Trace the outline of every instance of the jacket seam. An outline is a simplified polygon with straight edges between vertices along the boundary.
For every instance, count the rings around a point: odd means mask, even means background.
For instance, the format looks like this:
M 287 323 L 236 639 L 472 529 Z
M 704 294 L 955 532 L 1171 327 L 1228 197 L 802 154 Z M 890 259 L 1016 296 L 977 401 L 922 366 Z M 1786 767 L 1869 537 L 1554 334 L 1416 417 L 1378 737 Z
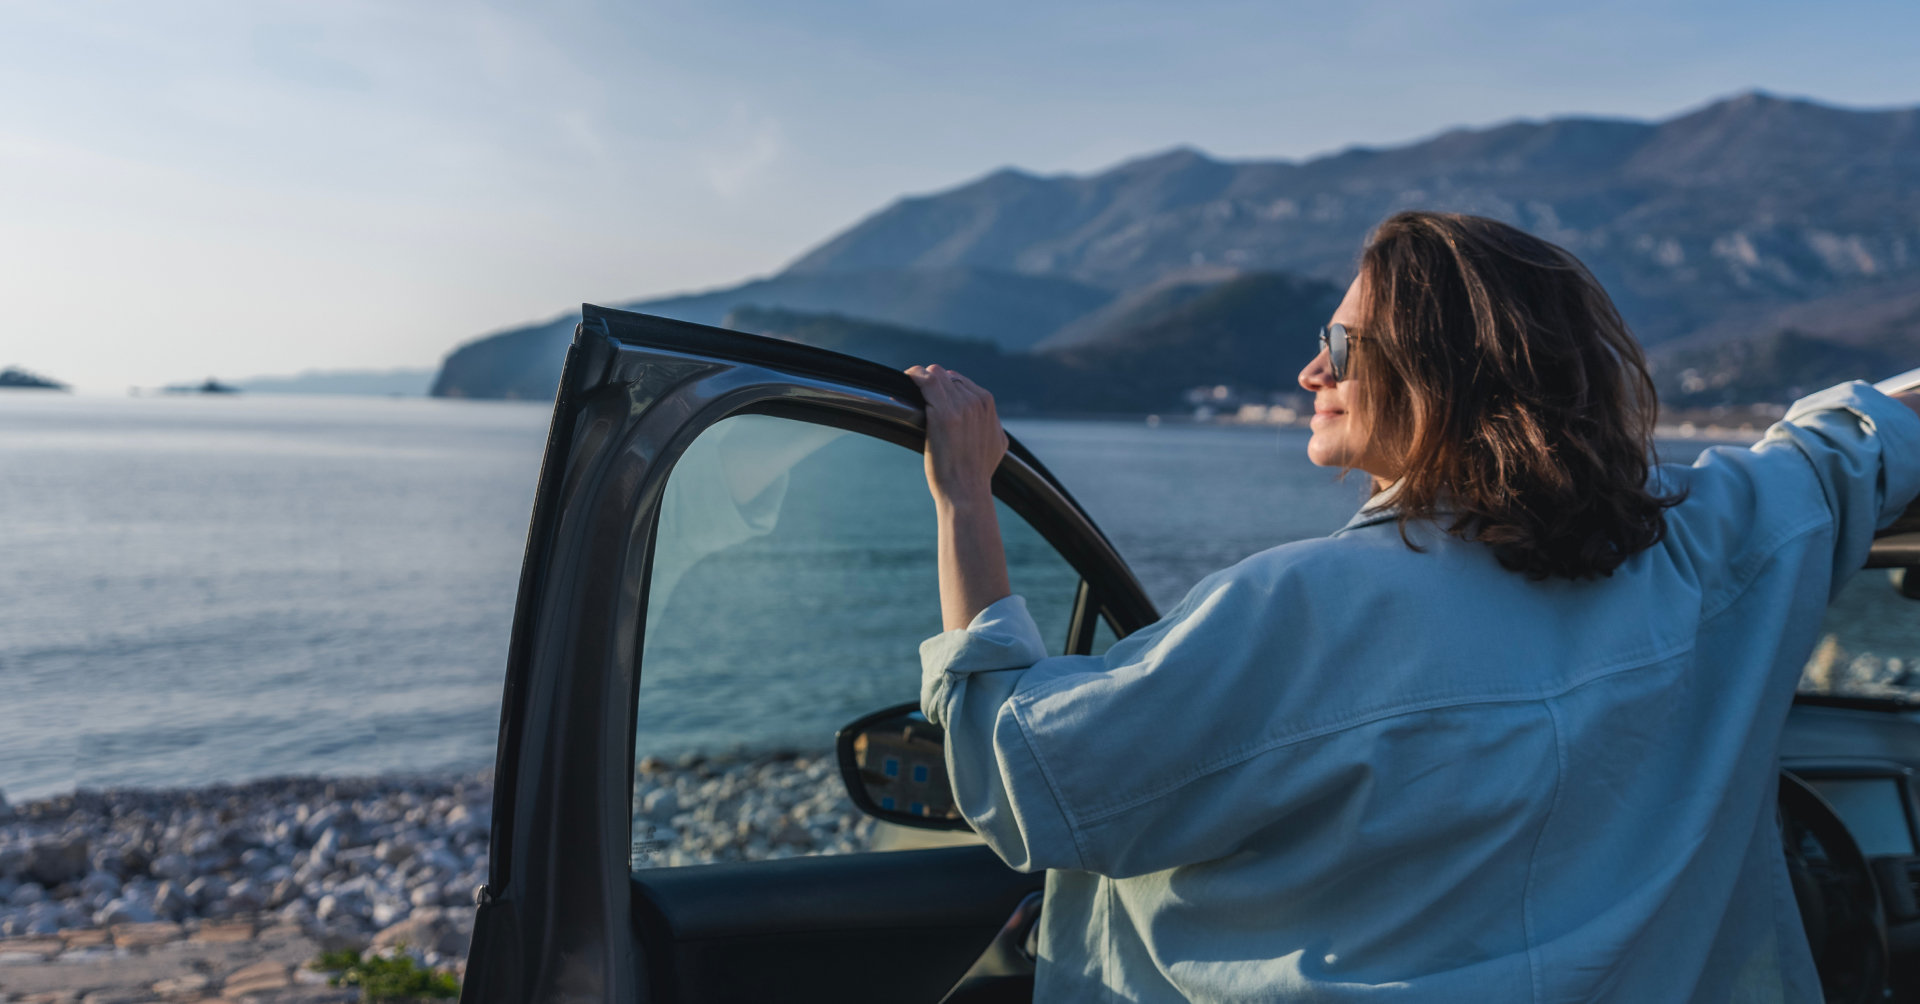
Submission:
M 1523 925 L 1526 938 L 1533 1000 L 1538 1003 L 1543 997 L 1544 963 L 1540 955 L 1540 943 L 1537 935 L 1534 912 L 1535 870 L 1542 845 L 1560 803 L 1567 766 L 1567 753 L 1554 702 L 1550 700 L 1541 703 L 1553 731 L 1556 761 L 1553 791 L 1528 858 L 1527 875 L 1522 899 Z
M 1074 847 L 1079 866 L 1078 870 L 1091 871 L 1087 866 L 1089 857 L 1080 825 L 1069 808 L 1061 786 L 1040 751 L 1024 714 L 1024 708 L 1016 701 L 1012 701 L 1014 720 L 1018 726 L 1029 753 L 1045 780 L 1056 809 L 1060 813 Z
M 1762 549 L 1757 549 L 1760 556 L 1752 564 L 1752 569 L 1736 587 L 1725 594 L 1725 599 L 1710 607 L 1703 605 L 1700 621 L 1704 624 L 1730 609 L 1752 588 L 1769 566 L 1773 564 L 1781 551 L 1810 534 L 1835 525 L 1838 521 L 1829 514 L 1827 519 L 1814 521 L 1782 531 L 1777 538 Z
M 1395 706 L 1356 715 L 1344 720 L 1258 744 L 1225 755 L 1162 787 L 1113 806 L 1086 813 L 1083 817 L 1071 812 L 1062 798 L 1061 808 L 1074 826 L 1090 825 L 1162 798 L 1192 783 L 1255 758 L 1286 747 L 1400 717 L 1452 708 L 1541 703 L 1556 698 L 1598 680 L 1618 674 L 1653 668 L 1694 649 L 1694 638 L 1685 643 L 1622 664 L 1617 663 L 1587 674 L 1551 692 L 1524 694 L 1493 694 L 1470 698 L 1437 698 Z M 1028 744 L 1037 762 L 1045 769 L 1042 753 L 1028 732 Z M 1025 733 L 1025 719 L 1018 716 Z M 1056 798 L 1063 797 L 1056 787 Z

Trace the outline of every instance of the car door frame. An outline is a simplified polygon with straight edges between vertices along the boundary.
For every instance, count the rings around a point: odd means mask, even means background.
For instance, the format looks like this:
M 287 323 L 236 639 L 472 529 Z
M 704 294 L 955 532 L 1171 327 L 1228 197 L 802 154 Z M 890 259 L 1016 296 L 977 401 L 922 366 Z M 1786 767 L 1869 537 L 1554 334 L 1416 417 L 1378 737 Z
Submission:
M 477 914 L 462 997 L 463 1003 L 578 1000 L 646 1001 L 651 980 L 635 932 L 629 860 L 636 710 L 646 595 L 660 498 L 674 462 L 702 431 L 732 414 L 764 414 L 830 425 L 920 451 L 924 444 L 924 400 L 908 376 L 877 363 L 776 339 L 586 304 L 562 371 L 533 507 L 508 655 L 497 751 L 488 882 L 476 891 Z M 1112 545 L 1041 462 L 1011 436 L 1009 449 L 994 477 L 994 494 L 1033 526 L 1080 575 L 1066 651 L 1089 652 L 1099 618 L 1122 637 L 1158 618 L 1153 604 Z

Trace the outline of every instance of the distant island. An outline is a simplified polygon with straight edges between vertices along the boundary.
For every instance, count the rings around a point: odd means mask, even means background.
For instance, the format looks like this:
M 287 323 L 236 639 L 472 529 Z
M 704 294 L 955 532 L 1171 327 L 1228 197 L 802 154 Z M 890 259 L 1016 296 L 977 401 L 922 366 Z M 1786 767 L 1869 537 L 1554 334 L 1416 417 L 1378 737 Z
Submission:
M 422 397 L 427 395 L 435 375 L 435 370 L 423 368 L 397 368 L 382 370 L 363 369 L 311 370 L 289 376 L 261 376 L 235 381 L 234 385 L 246 392 L 258 394 L 374 396 Z
M 1593 268 L 1648 351 L 1663 404 L 1673 411 L 1783 403 L 1844 378 L 1886 375 L 1920 363 L 1920 108 L 1861 111 L 1749 92 L 1658 123 L 1577 116 L 1458 130 L 1398 148 L 1356 148 L 1306 161 L 1219 161 L 1193 149 L 1175 149 L 1082 177 L 1003 170 L 944 192 L 900 199 L 809 251 L 779 274 L 712 291 L 611 305 L 806 342 L 898 365 L 938 353 L 1029 413 L 1167 413 L 1280 407 L 1354 264 L 1367 230 L 1397 209 L 1420 208 L 1495 216 L 1569 248 Z M 550 400 L 578 314 L 485 336 L 454 349 L 433 381 L 433 395 Z
M 66 384 L 35 374 L 22 368 L 10 366 L 0 371 L 0 389 L 33 389 L 66 391 L 70 389 Z
M 162 388 L 162 392 L 168 394 L 176 394 L 231 395 L 240 393 L 239 388 L 222 383 L 211 376 L 199 384 L 185 384 L 169 385 Z

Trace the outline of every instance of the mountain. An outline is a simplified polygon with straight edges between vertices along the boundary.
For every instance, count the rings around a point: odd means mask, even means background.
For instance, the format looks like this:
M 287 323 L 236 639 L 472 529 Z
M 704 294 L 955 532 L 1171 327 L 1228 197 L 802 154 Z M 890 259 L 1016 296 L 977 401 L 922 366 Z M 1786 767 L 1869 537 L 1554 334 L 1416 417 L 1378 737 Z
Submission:
M 1004 353 L 991 340 L 957 337 L 833 314 L 819 314 L 748 306 L 735 309 L 724 320 L 724 327 L 806 344 L 872 360 L 897 369 L 936 362 L 962 373 L 992 390 L 1000 409 L 1009 414 L 1059 410 L 1069 402 L 1059 397 L 1070 374 L 1056 360 L 1034 355 Z
M 963 339 L 845 317 L 746 307 L 728 316 L 728 327 L 831 349 L 899 368 L 935 361 L 957 370 L 992 390 L 999 406 L 1008 413 L 1142 413 L 1180 409 L 1184 392 L 1196 386 L 1230 382 L 1242 396 L 1294 391 L 1297 371 L 1319 350 L 1314 333 L 1338 303 L 1344 290 L 1324 281 L 1256 272 L 1219 283 L 1172 307 L 1153 301 L 1062 348 L 1046 348 L 1028 353 L 1005 353 L 985 340 Z
M 1304 161 L 1223 161 L 1181 148 L 1088 175 L 1040 176 L 1008 168 L 948 191 L 900 199 L 806 253 L 779 275 L 712 292 L 629 303 L 628 308 L 715 324 L 743 305 L 859 318 L 909 329 L 991 339 L 1005 352 L 1035 351 L 1071 366 L 1136 368 L 1118 363 L 1121 341 L 1092 356 L 1077 352 L 1120 329 L 1146 331 L 1242 275 L 1289 274 L 1338 286 L 1349 279 L 1365 233 L 1391 212 L 1413 207 L 1480 214 L 1506 220 L 1570 248 L 1593 268 L 1661 369 L 1664 390 L 1693 399 L 1674 373 L 1706 366 L 1725 377 L 1716 393 L 1786 393 L 1785 361 L 1830 351 L 1835 365 L 1920 365 L 1920 326 L 1870 317 L 1850 305 L 1920 296 L 1920 109 L 1859 111 L 1750 92 L 1658 123 L 1579 117 L 1457 130 L 1397 148 L 1358 148 Z M 566 317 L 464 345 L 448 358 L 435 392 L 550 397 L 572 321 Z M 1266 369 L 1201 354 L 1226 366 L 1201 380 L 1231 382 Z M 1743 353 L 1720 342 L 1774 338 L 1773 348 Z M 1178 352 L 1161 352 L 1171 372 L 1197 374 Z M 1233 335 L 1233 344 L 1257 347 L 1268 326 Z M 1805 317 L 1813 305 L 1844 308 Z M 1120 396 L 1149 394 L 1146 383 Z
M 1183 392 L 1200 385 L 1229 384 L 1243 396 L 1297 391 L 1297 373 L 1319 350 L 1316 333 L 1340 302 L 1345 289 L 1326 281 L 1276 273 L 1250 273 L 1213 286 L 1173 306 L 1154 301 L 1067 346 L 1041 350 L 1076 375 L 1075 410 L 1101 412 L 1150 412 L 1178 408 Z
M 1010 351 L 1024 350 L 1069 322 L 1111 301 L 1113 293 L 1064 278 L 1025 275 L 988 269 L 959 267 L 941 269 L 836 271 L 820 275 L 790 274 L 751 282 L 715 292 L 631 302 L 624 309 L 711 325 L 721 324 L 727 313 L 744 306 L 854 315 L 894 325 L 986 339 Z
M 261 376 L 234 382 L 237 388 L 250 393 L 269 394 L 365 395 L 418 397 L 426 395 L 436 375 L 436 371 L 424 369 L 394 369 L 390 370 L 313 370 L 290 376 Z
M 1070 321 L 1110 302 L 1113 293 L 1069 280 L 966 268 L 901 272 L 855 271 L 816 276 L 796 275 L 756 280 L 723 290 L 616 304 L 623 309 L 716 326 L 737 308 L 748 307 L 853 315 L 907 329 L 929 329 L 988 340 L 1009 350 L 1025 349 Z M 579 313 L 573 312 L 550 320 L 485 336 L 457 347 L 445 360 L 431 392 L 436 396 L 497 397 L 524 399 L 551 399 Z
M 557 388 L 567 348 L 581 316 L 575 311 L 549 321 L 496 333 L 461 345 L 447 356 L 430 389 L 431 396 L 551 401 Z
M 1684 339 L 1657 347 L 1649 354 L 1661 400 L 1670 407 L 1688 408 L 1760 402 L 1787 403 L 1811 391 L 1848 379 L 1885 377 L 1920 366 L 1920 289 L 1885 283 L 1760 313 L 1736 312 Z
M 1340 282 L 1349 277 L 1366 231 L 1390 213 L 1409 207 L 1464 212 L 1504 219 L 1563 245 L 1589 262 L 1648 345 L 1674 339 L 1710 323 L 1731 307 L 1791 303 L 1893 278 L 1911 282 L 1920 274 L 1920 110 L 1854 111 L 1751 92 L 1660 123 L 1576 117 L 1456 131 L 1392 150 L 1359 148 L 1307 161 L 1219 161 L 1183 148 L 1087 176 L 1038 176 L 1008 169 L 948 192 L 901 199 L 796 260 L 786 274 L 824 275 L 850 270 L 970 267 L 1065 278 L 1117 291 L 1135 289 L 1197 264 L 1294 273 Z

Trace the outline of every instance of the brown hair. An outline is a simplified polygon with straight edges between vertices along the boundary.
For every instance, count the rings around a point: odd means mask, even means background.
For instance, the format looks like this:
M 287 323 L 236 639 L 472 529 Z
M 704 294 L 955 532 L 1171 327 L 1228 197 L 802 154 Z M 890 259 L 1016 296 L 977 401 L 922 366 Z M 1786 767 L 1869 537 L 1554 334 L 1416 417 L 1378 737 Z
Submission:
M 1382 454 L 1401 462 L 1395 499 L 1404 540 L 1409 520 L 1443 521 L 1447 532 L 1491 545 L 1502 566 L 1535 579 L 1608 577 L 1626 558 L 1657 543 L 1666 532 L 1664 510 L 1681 500 L 1649 491 L 1650 447 L 1657 406 L 1654 389 L 1637 342 L 1598 282 L 1570 252 L 1506 224 L 1479 216 L 1404 211 L 1377 227 L 1362 255 L 1362 319 L 1352 344 L 1356 404 Z

